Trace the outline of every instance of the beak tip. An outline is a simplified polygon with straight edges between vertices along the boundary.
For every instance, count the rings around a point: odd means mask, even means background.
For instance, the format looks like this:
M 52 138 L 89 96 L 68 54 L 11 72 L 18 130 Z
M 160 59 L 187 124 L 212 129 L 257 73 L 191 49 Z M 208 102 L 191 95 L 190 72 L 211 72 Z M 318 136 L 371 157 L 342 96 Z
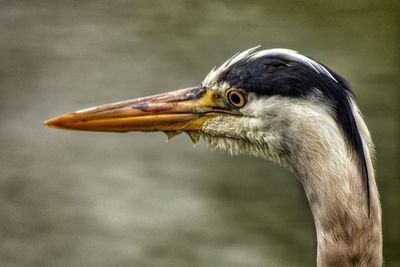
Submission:
M 43 126 L 51 128 L 57 128 L 58 125 L 56 120 L 54 119 L 50 119 L 48 120 L 47 120 L 43 122 Z

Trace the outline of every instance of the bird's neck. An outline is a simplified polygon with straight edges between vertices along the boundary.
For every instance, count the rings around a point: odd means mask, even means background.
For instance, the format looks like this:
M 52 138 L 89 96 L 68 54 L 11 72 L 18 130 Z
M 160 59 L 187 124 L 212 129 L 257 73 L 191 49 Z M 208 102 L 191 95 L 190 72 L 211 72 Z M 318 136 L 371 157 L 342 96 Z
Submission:
M 382 266 L 382 246 L 381 223 L 381 213 L 378 193 L 372 168 L 371 159 L 366 147 L 368 165 L 371 169 L 370 174 L 370 210 L 369 210 L 367 197 L 358 166 L 351 153 L 345 154 L 336 153 L 334 149 L 327 149 L 322 154 L 320 148 L 314 155 L 312 150 L 305 150 L 298 155 L 302 160 L 294 170 L 302 183 L 308 199 L 315 223 L 318 247 L 317 258 L 317 266 Z M 336 151 L 346 150 L 345 146 Z

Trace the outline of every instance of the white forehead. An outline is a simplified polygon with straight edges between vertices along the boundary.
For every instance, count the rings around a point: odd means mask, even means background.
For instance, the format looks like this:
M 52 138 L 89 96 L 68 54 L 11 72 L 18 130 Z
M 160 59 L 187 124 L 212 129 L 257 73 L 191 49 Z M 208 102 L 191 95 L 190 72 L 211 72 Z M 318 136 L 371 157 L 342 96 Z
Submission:
M 288 49 L 279 48 L 257 51 L 256 50 L 261 46 L 257 46 L 236 54 L 221 65 L 217 68 L 216 66 L 210 71 L 202 83 L 203 86 L 213 86 L 218 81 L 218 77 L 227 69 L 236 63 L 243 60 L 253 60 L 264 56 L 273 55 L 283 55 L 288 58 L 291 58 L 296 61 L 302 62 L 310 67 L 318 73 L 321 73 L 326 75 L 330 78 L 337 82 L 337 81 L 332 75 L 325 67 L 313 60 L 305 56 L 300 54 L 296 51 Z

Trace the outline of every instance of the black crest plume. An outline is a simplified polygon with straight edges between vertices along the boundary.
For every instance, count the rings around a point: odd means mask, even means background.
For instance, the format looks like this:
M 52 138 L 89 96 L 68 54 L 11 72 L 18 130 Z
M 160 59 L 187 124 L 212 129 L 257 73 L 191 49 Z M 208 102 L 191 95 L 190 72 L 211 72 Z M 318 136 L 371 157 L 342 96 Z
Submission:
M 354 114 L 356 111 L 352 106 L 352 100 L 353 94 L 349 85 L 343 78 L 325 66 L 309 58 L 290 50 L 275 49 L 256 52 L 254 48 L 245 54 L 235 55 L 241 59 L 233 57 L 229 60 L 216 71 L 218 75 L 215 75 L 214 83 L 227 83 L 231 86 L 261 95 L 268 96 L 278 95 L 296 98 L 306 98 L 312 96 L 319 98 L 323 101 L 327 101 L 333 109 L 334 117 L 340 127 L 347 142 L 358 158 L 360 170 L 367 196 L 368 202 L 368 210 L 370 210 L 370 188 L 369 175 L 364 151 L 364 147 Z

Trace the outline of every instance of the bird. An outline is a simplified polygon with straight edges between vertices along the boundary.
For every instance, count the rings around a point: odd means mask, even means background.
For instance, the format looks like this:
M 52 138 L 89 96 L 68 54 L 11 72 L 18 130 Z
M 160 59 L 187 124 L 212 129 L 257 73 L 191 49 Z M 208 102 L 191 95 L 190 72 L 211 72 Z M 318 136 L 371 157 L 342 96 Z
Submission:
M 383 266 L 381 209 L 374 168 L 375 153 L 372 139 L 348 82 L 328 67 L 311 58 L 292 50 L 280 48 L 262 50 L 257 46 L 234 55 L 221 65 L 213 68 L 199 85 L 165 93 L 102 105 L 59 116 L 44 122 L 46 126 L 55 128 L 90 131 L 120 132 L 141 131 L 147 132 L 162 131 L 170 138 L 183 132 L 187 133 L 194 144 L 203 139 L 213 148 L 233 154 L 247 154 L 270 160 L 290 170 L 302 185 L 315 223 L 317 255 L 316 266 Z

